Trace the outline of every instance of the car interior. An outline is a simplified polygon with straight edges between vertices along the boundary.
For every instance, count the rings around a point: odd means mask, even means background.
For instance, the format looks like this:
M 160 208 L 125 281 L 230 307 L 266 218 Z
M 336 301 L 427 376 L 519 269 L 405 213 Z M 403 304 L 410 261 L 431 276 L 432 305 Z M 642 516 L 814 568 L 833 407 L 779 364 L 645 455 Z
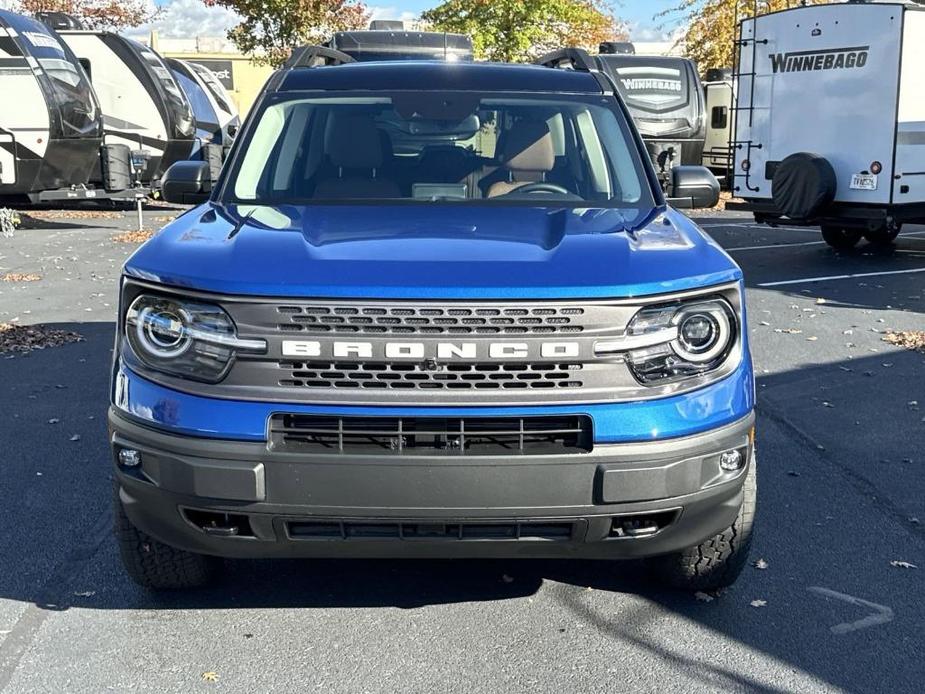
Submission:
M 493 103 L 488 100 L 457 105 L 453 112 L 427 113 L 428 105 L 399 103 L 390 99 L 298 100 L 266 109 L 246 153 L 235 184 L 235 197 L 278 201 L 327 201 L 401 199 L 422 200 L 478 200 L 547 198 L 575 202 L 632 198 L 640 195 L 638 176 L 622 133 L 614 117 L 608 142 L 599 130 L 601 117 L 611 112 L 579 103 Z M 637 181 L 624 191 L 622 185 L 626 180 Z

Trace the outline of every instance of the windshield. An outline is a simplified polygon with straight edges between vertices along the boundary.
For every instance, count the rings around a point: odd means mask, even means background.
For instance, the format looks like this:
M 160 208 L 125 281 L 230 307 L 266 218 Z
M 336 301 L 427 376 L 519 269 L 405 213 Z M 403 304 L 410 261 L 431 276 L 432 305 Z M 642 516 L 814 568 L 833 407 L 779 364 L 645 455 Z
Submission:
M 75 57 L 51 30 L 39 22 L 23 16 L 5 13 L 4 18 L 18 35 L 26 54 L 35 59 L 40 69 L 35 72 L 40 81 L 47 75 L 48 89 L 54 101 L 48 106 L 57 107 L 65 137 L 99 136 L 99 124 L 96 101 L 87 78 Z
M 650 207 L 655 203 L 629 126 L 611 98 L 588 96 L 481 94 L 470 92 L 398 92 L 383 95 L 366 92 L 320 97 L 286 94 L 263 107 L 254 120 L 241 156 L 237 157 L 227 187 L 232 201 L 271 204 L 365 200 L 427 202 L 527 202 L 538 205 Z
M 230 114 L 235 113 L 235 109 L 231 104 L 227 92 L 212 71 L 202 65 L 192 62 L 187 63 L 192 70 L 197 73 L 202 80 L 220 108 Z
M 189 101 L 178 85 L 173 76 L 156 53 L 145 47 L 138 45 L 138 51 L 153 73 L 156 78 L 163 88 L 167 103 L 171 110 L 175 119 L 174 124 L 178 134 L 183 137 L 191 135 L 194 131 L 195 127 L 194 119 Z

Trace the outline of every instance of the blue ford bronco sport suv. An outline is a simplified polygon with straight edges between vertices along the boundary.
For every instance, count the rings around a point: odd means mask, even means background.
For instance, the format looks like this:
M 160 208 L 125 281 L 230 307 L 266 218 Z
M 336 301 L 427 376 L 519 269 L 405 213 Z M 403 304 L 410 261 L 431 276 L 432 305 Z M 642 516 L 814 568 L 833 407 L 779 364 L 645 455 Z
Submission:
M 646 558 L 669 584 L 706 591 L 732 583 L 746 562 L 755 507 L 754 390 L 740 268 L 693 223 L 668 205 L 639 136 L 612 84 L 582 51 L 567 48 L 530 65 L 405 61 L 356 63 L 331 48 L 304 48 L 267 82 L 214 188 L 203 162 L 177 162 L 163 178 L 163 196 L 174 202 L 198 203 L 137 250 L 124 266 L 109 424 L 115 469 L 115 530 L 127 572 L 139 583 L 154 590 L 206 584 L 226 557 Z M 671 193 L 689 206 L 716 202 L 716 181 L 697 167 L 678 167 Z

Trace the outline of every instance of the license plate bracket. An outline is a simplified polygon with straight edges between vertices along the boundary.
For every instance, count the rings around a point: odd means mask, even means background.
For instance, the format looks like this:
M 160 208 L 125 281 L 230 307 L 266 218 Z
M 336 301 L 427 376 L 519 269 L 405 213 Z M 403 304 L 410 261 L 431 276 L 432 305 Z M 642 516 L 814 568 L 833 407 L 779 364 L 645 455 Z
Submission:
M 851 179 L 850 186 L 851 190 L 874 191 L 878 189 L 878 176 L 874 174 L 853 174 Z

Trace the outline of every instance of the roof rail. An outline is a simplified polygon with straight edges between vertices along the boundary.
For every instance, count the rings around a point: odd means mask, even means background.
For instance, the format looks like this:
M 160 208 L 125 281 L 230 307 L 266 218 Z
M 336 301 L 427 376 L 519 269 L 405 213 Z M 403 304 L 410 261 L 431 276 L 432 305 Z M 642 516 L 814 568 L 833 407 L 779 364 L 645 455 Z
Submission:
M 284 68 L 293 68 L 314 67 L 326 65 L 338 65 L 355 62 L 354 58 L 340 51 L 328 47 L 315 45 L 306 45 L 294 48 L 290 57 L 284 64 Z
M 597 72 L 597 66 L 593 58 L 585 50 L 578 48 L 564 48 L 546 54 L 535 61 L 536 64 L 553 68 L 569 68 L 580 71 L 589 72 Z
M 583 49 L 571 47 L 561 49 L 545 54 L 535 61 L 535 64 L 551 68 L 566 69 L 589 73 L 594 76 L 604 94 L 616 94 L 616 86 L 608 75 L 600 70 L 596 59 Z

